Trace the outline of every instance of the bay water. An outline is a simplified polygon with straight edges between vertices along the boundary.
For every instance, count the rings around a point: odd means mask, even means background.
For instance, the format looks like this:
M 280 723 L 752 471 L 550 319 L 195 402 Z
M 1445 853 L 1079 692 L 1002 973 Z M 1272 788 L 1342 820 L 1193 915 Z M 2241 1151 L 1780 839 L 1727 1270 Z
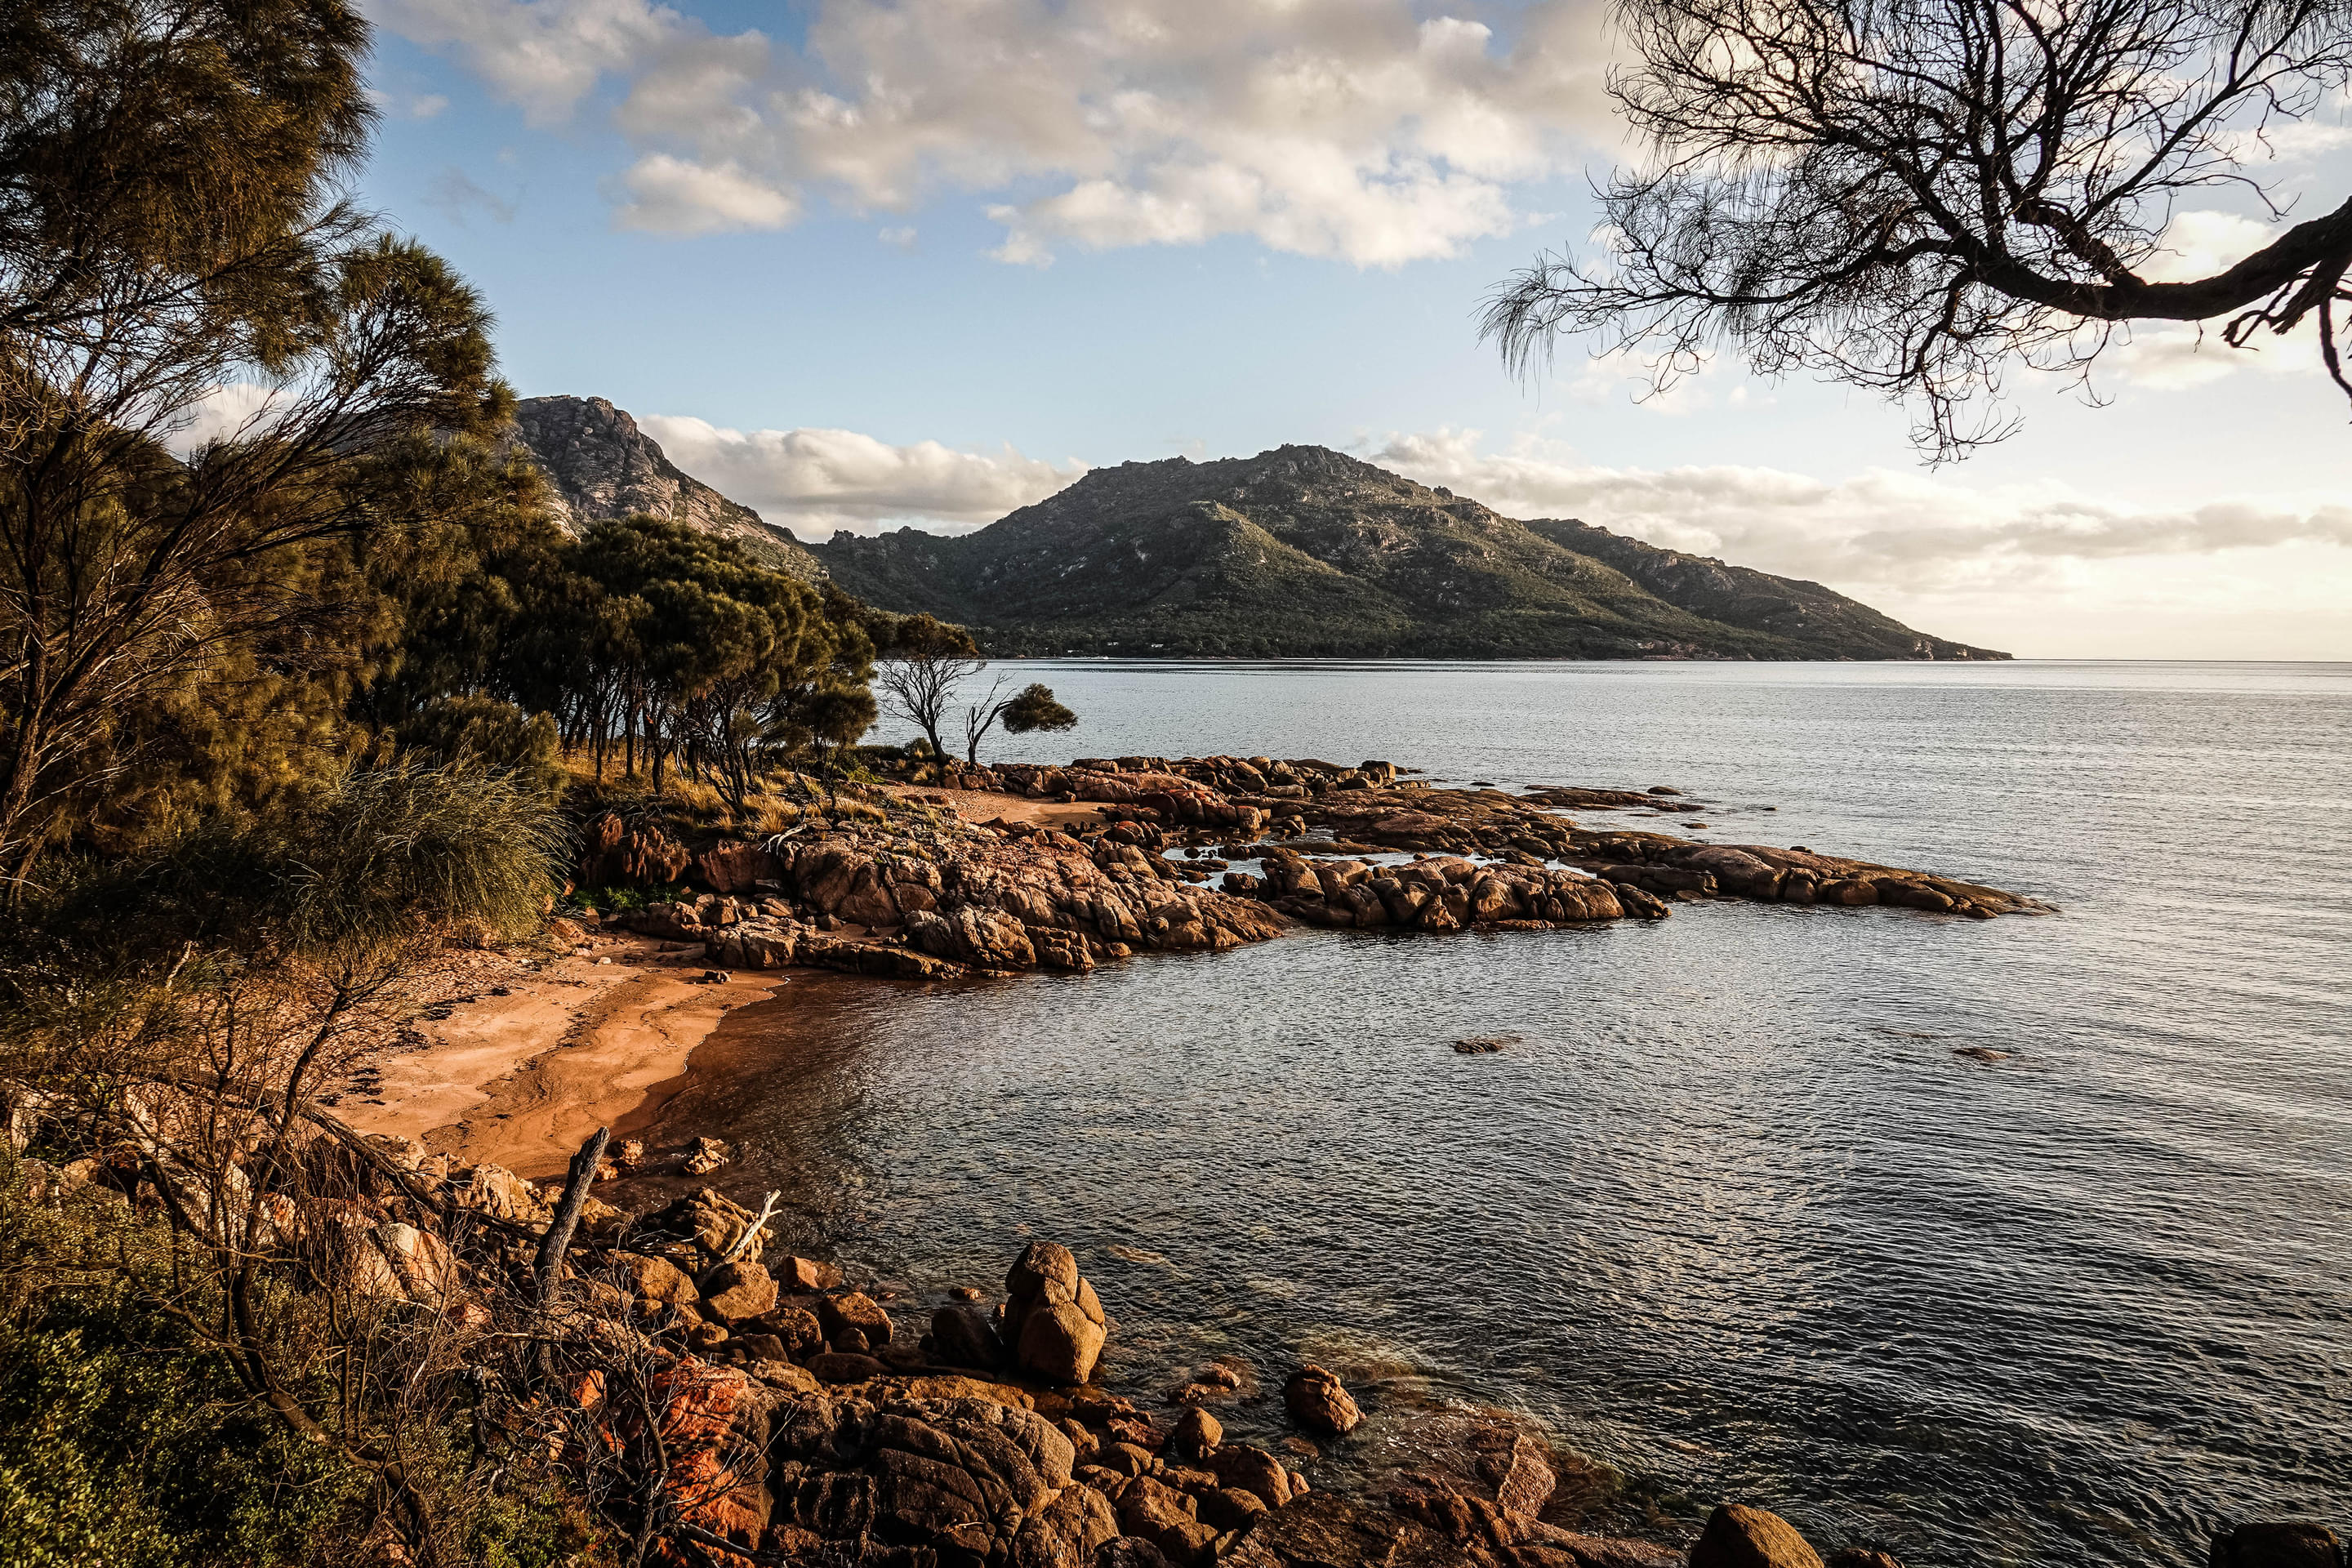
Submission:
M 1037 663 L 1007 670 L 1051 685 L 1084 721 L 1073 734 L 998 739 L 993 757 L 1224 753 L 1390 760 L 1444 782 L 1682 788 L 1706 805 L 1698 838 L 1808 847 L 2035 893 L 2061 912 L 1979 923 L 1901 911 L 1702 902 L 1655 924 L 1447 936 L 1306 931 L 1231 954 L 1148 955 L 1095 973 L 925 988 L 804 974 L 728 1023 L 651 1134 L 714 1132 L 742 1146 L 730 1191 L 786 1190 L 797 1235 L 898 1280 L 915 1320 L 952 1284 L 991 1285 L 1031 1237 L 1071 1245 L 1118 1323 L 1102 1376 L 1142 1403 L 1212 1355 L 1245 1356 L 1272 1394 L 1303 1359 L 1340 1371 L 1372 1419 L 1307 1468 L 1333 1481 L 1375 1479 L 1498 1410 L 1589 1462 L 1587 1524 L 1675 1537 L 1727 1497 L 1780 1510 L 1821 1543 L 1880 1542 L 1911 1564 L 2200 1564 L 2213 1527 L 2242 1518 L 2352 1515 L 2352 666 L 2044 663 L 1978 665 Z M 1226 1410 L 1229 1428 L 1277 1440 L 1278 1396 Z M 1457 1037 L 1517 1036 L 1499 1055 L 1456 1055 Z M 1679 820 L 1589 813 L 1582 819 L 1684 831 Z

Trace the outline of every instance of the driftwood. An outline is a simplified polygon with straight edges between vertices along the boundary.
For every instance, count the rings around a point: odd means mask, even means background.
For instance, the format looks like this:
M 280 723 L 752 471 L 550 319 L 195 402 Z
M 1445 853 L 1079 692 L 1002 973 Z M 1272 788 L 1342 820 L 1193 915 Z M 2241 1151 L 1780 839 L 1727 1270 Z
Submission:
M 609 1127 L 599 1126 L 572 1159 L 565 1187 L 551 1222 L 539 1245 L 534 1262 L 538 1304 L 543 1309 L 550 1300 L 562 1269 L 562 1264 L 593 1183 L 599 1172 L 609 1136 Z

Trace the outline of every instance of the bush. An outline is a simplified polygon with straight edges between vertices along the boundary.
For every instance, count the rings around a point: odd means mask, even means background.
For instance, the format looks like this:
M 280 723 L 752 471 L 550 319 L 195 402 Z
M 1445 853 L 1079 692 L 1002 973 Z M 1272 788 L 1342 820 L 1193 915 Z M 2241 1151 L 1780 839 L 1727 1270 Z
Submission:
M 270 1568 L 383 1561 L 370 1536 L 385 1500 L 372 1477 L 328 1446 L 297 1439 L 244 1389 L 225 1362 L 158 1303 L 174 1298 L 202 1319 L 205 1301 L 174 1284 L 172 1235 L 162 1221 L 140 1218 L 112 1192 L 88 1188 L 54 1203 L 29 1197 L 19 1162 L 0 1143 L 0 1568 Z M 580 1558 L 575 1508 L 541 1486 L 501 1491 L 467 1476 L 459 1430 L 413 1432 L 418 1482 L 436 1498 L 462 1561 L 499 1568 L 538 1568 Z M 328 1315 L 325 1300 L 288 1284 L 269 1292 L 268 1317 L 289 1332 Z M 333 1370 L 320 1364 L 310 1374 L 324 1384 Z
M 544 712 L 529 714 L 514 704 L 479 694 L 436 698 L 398 726 L 395 734 L 404 748 L 427 765 L 457 765 L 511 775 L 517 783 L 552 800 L 562 792 L 567 777 L 560 735 L 553 716 Z
M 268 846 L 284 884 L 286 930 L 300 946 L 327 946 L 386 941 L 416 924 L 477 924 L 510 936 L 536 929 L 561 886 L 564 839 L 550 798 L 508 775 L 457 763 L 435 768 L 410 764 L 348 773 L 286 822 Z

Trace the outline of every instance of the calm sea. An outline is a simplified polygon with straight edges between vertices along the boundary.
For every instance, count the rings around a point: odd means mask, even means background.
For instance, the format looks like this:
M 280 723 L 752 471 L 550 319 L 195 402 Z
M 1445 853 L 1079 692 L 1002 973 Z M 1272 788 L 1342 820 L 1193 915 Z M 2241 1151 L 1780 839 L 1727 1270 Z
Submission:
M 665 1123 L 745 1142 L 733 1188 L 787 1187 L 804 1226 L 929 1300 L 951 1283 L 992 1283 L 1031 1235 L 1071 1244 L 1120 1324 L 1106 1376 L 1147 1399 L 1193 1361 L 1239 1351 L 1277 1380 L 1300 1358 L 1341 1370 L 1375 1418 L 1321 1466 L 1333 1475 L 1409 1461 L 1462 1411 L 1507 1409 L 1624 1479 L 1599 1518 L 1667 1532 L 1725 1497 L 1778 1509 L 1823 1544 L 1883 1542 L 1911 1564 L 2200 1563 L 2217 1521 L 2287 1515 L 2352 1518 L 2352 665 L 2023 664 L 1989 666 L 1135 664 L 1024 664 L 1084 717 L 1077 732 L 992 747 L 1002 758 L 1203 752 L 1392 760 L 1449 781 L 1679 787 L 1704 799 L 1714 839 L 1803 845 L 2032 891 L 2063 913 L 1978 923 L 1894 911 L 1718 904 L 1596 931 L 1433 937 L 1307 931 L 1251 950 L 928 992 L 810 976 L 731 1023 Z M 1503 1055 L 1456 1056 L 1456 1036 L 1520 1035 Z M 1277 1401 L 1228 1417 L 1241 1430 L 1278 1431 Z

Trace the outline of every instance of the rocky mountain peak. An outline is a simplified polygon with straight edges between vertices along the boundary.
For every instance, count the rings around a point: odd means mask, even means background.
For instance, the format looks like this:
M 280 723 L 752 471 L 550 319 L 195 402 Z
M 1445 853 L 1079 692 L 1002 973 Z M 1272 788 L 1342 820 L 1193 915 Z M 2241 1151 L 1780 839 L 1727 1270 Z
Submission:
M 596 520 L 650 514 L 739 542 L 758 560 L 809 579 L 824 576 L 824 568 L 788 531 L 767 523 L 755 510 L 733 500 L 677 468 L 627 412 L 601 397 L 551 395 L 524 399 L 516 406 L 515 427 L 521 447 L 547 478 L 563 526 L 575 533 Z

